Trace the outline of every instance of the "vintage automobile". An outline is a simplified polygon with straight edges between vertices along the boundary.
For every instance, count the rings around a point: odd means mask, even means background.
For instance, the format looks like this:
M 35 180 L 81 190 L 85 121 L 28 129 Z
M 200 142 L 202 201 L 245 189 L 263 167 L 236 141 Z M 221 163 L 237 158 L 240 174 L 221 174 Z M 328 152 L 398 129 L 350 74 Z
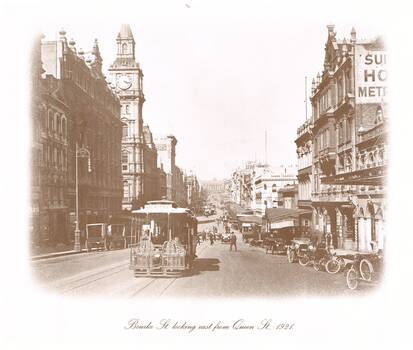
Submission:
M 117 248 L 122 248 L 120 249 L 126 248 L 127 244 L 125 234 L 125 225 L 119 224 L 110 224 L 112 225 L 108 225 L 107 232 L 106 245 L 109 250 L 111 250 Z
M 103 250 L 107 249 L 106 245 L 107 231 L 107 224 L 105 223 L 94 223 L 92 224 L 87 224 L 86 227 L 85 248 L 86 248 L 88 252 L 90 252 L 92 248 L 97 248 Z
M 290 263 L 293 263 L 299 261 L 299 258 L 307 254 L 308 248 L 311 242 L 310 238 L 304 237 L 302 238 L 294 238 L 289 246 L 287 246 L 287 258 Z
M 315 270 L 319 271 L 323 268 L 325 268 L 326 263 L 331 259 L 331 255 L 327 249 L 325 243 L 321 242 L 317 244 L 313 242 L 308 245 L 308 250 L 298 258 L 299 265 L 306 266 L 312 263 Z

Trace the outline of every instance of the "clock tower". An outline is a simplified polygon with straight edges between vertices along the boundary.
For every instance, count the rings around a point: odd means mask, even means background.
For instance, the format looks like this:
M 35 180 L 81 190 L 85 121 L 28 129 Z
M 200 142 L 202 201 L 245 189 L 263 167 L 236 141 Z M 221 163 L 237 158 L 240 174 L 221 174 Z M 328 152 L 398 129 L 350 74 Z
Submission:
M 122 24 L 120 31 L 116 38 L 117 50 L 117 55 L 115 60 L 109 69 L 109 79 L 112 89 L 114 89 L 120 100 L 121 106 L 121 113 L 120 118 L 123 124 L 122 151 L 123 196 L 122 209 L 131 209 L 142 205 L 145 199 L 144 188 L 144 150 L 145 146 L 144 142 L 142 108 L 145 100 L 143 92 L 143 74 L 139 64 L 135 58 L 135 41 L 131 30 L 129 24 Z

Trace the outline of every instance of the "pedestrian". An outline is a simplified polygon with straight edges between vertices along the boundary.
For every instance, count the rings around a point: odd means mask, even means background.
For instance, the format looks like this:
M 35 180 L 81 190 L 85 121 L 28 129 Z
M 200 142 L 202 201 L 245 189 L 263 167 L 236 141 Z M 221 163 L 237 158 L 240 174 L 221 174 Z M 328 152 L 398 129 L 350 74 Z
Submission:
M 230 251 L 232 251 L 232 248 L 234 245 L 235 251 L 237 251 L 237 247 L 236 242 L 237 238 L 234 232 L 231 232 L 230 241 Z
M 214 243 L 214 237 L 212 233 L 211 232 L 209 236 L 210 240 L 210 245 L 213 245 Z

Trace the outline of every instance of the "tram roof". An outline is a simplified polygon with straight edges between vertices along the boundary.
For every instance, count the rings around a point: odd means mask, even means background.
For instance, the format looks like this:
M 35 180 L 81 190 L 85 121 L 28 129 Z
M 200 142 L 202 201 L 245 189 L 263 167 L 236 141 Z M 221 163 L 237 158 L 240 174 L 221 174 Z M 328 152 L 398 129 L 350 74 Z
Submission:
M 174 214 L 191 214 L 190 210 L 186 208 L 181 208 L 161 207 L 151 207 L 147 208 L 144 208 L 136 210 L 133 210 L 132 213 L 137 214 L 153 214 L 157 213 Z

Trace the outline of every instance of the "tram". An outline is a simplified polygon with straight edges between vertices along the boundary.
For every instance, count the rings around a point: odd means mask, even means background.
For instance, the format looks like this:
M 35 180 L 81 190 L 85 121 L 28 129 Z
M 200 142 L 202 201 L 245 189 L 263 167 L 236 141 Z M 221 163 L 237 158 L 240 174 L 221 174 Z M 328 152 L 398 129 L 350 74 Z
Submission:
M 197 220 L 190 210 L 186 208 L 179 208 L 175 202 L 165 200 L 147 202 L 143 208 L 132 211 L 132 215 L 137 225 L 137 243 L 130 245 L 130 261 L 129 268 L 134 271 L 135 277 L 142 276 L 174 276 L 181 275 L 192 267 L 192 263 L 195 257 L 197 241 Z

